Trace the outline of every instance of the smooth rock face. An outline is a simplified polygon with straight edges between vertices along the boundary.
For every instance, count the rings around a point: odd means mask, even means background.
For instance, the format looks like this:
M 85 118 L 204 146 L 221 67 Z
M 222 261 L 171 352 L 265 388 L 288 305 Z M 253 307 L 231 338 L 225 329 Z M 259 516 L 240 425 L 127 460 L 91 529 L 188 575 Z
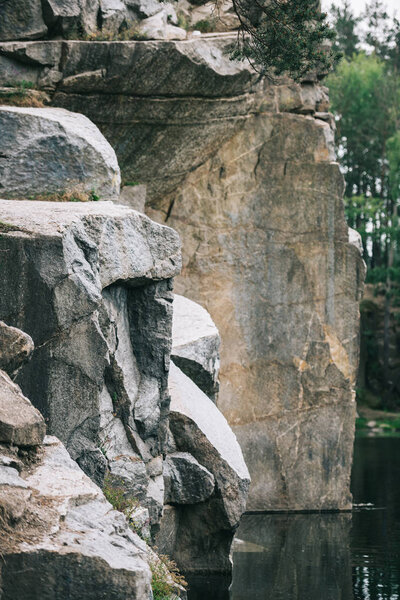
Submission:
M 164 492 L 161 470 L 156 468 L 153 459 L 161 456 L 166 441 L 169 400 L 167 384 L 172 322 L 172 303 L 171 278 L 180 270 L 180 242 L 176 233 L 127 208 L 107 202 L 57 203 L 2 200 L 0 204 L 0 220 L 8 226 L 0 238 L 3 259 L 0 266 L 0 314 L 7 322 L 28 332 L 35 342 L 36 349 L 30 363 L 21 368 L 17 378 L 24 391 L 45 416 L 49 432 L 62 439 L 71 455 L 97 483 L 103 483 L 107 471 L 110 485 L 124 484 L 127 494 L 136 497 L 149 508 L 153 525 L 161 516 Z M 152 461 L 152 466 L 147 473 L 146 464 Z
M 180 505 L 176 516 L 178 521 L 176 538 L 173 547 L 173 556 L 182 570 L 189 571 L 197 570 L 226 572 L 230 570 L 229 551 L 235 529 L 244 510 L 250 478 L 239 445 L 226 420 L 209 398 L 181 371 L 171 362 L 169 381 L 169 388 L 171 397 L 170 416 L 170 428 L 180 453 L 190 453 L 215 479 L 215 493 L 206 501 L 186 506 Z
M 33 341 L 29 335 L 16 328 L 11 327 L 0 321 L 0 370 L 4 370 L 11 377 L 17 372 L 21 365 L 28 361 L 33 351 L 34 347 Z
M 184 452 L 177 452 L 168 455 L 164 465 L 165 501 L 168 504 L 193 504 L 204 501 L 211 496 L 214 490 L 215 481 L 213 475 L 196 460 L 191 454 Z
M 103 597 L 123 600 L 127 597 L 144 599 L 151 598 L 151 576 L 147 557 L 149 550 L 144 542 L 129 528 L 125 518 L 121 513 L 114 511 L 101 492 L 79 468 L 59 441 L 53 437 L 46 437 L 45 445 L 29 470 L 24 465 L 21 477 L 16 470 L 13 478 L 5 481 L 0 472 L 0 509 L 2 513 L 2 530 L 0 534 L 2 557 L 0 568 L 3 596 L 9 600 L 27 600 L 33 598 L 64 600 L 99 599 L 99 589 Z
M 218 380 L 220 363 L 219 358 L 220 339 L 218 331 L 208 312 L 200 305 L 182 296 L 175 294 L 173 308 L 172 347 L 172 357 L 175 364 L 209 397 L 215 401 L 218 390 Z
M 5 372 L 0 371 L 0 443 L 4 443 L 27 447 L 41 445 L 46 431 L 46 427 L 42 416 L 39 412 L 21 392 L 20 388 L 12 382 Z
M 245 128 L 222 146 L 215 156 L 189 176 L 177 196 L 168 222 L 181 232 L 185 249 L 183 275 L 177 285 L 179 292 L 206 305 L 220 332 L 222 339 L 219 406 L 236 433 L 252 477 L 252 482 L 247 509 L 347 509 L 352 505 L 349 488 L 355 417 L 354 386 L 358 360 L 359 303 L 365 271 L 359 251 L 349 243 L 342 202 L 342 177 L 331 153 L 332 134 L 328 124 L 308 116 L 267 113 L 248 119 Z M 211 295 L 206 292 L 217 280 L 219 292 Z M 159 205 L 159 219 L 167 205 L 167 199 Z
M 0 196 L 4 198 L 31 198 L 41 194 L 51 194 L 79 190 L 89 192 L 93 191 L 103 199 L 115 198 L 119 195 L 120 176 L 118 164 L 114 151 L 96 127 L 84 116 L 53 108 L 26 108 L 3 106 L 0 110 L 0 127 L 2 134 L 0 141 Z

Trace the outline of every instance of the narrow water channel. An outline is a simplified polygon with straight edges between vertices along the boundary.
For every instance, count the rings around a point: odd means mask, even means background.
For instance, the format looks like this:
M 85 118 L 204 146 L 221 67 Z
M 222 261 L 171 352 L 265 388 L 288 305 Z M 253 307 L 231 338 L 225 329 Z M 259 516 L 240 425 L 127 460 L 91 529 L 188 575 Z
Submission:
M 225 579 L 200 577 L 190 581 L 189 600 L 400 600 L 400 437 L 372 438 L 365 437 L 356 439 L 352 483 L 352 489 L 355 508 L 351 514 L 244 514 L 234 542 L 234 563 L 232 584 Z

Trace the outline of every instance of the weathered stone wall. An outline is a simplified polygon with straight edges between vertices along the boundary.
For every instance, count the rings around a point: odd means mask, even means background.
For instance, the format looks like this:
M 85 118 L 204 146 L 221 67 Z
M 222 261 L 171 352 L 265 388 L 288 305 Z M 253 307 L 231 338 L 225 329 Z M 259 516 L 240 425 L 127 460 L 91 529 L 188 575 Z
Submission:
M 100 128 L 116 150 L 124 183 L 139 183 L 147 185 L 147 212 L 152 218 L 177 228 L 183 240 L 183 270 L 176 290 L 208 308 L 222 336 L 220 407 L 240 440 L 253 479 L 248 509 L 344 509 L 350 507 L 349 484 L 355 413 L 353 390 L 358 359 L 358 307 L 365 270 L 358 249 L 349 243 L 342 202 L 343 181 L 333 153 L 333 133 L 326 91 L 313 78 L 298 85 L 282 79 L 276 86 L 261 80 L 247 65 L 230 62 L 227 56 L 232 37 L 212 35 L 182 42 L 141 42 L 111 43 L 53 42 L 9 43 L 0 45 L 0 78 L 15 70 L 49 92 L 53 104 L 87 114 Z

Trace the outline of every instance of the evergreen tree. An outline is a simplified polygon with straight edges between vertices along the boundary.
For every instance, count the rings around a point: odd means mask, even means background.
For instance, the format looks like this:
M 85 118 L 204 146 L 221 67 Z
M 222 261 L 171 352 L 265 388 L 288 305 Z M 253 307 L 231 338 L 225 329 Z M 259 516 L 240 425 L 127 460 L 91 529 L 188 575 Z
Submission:
M 333 4 L 330 9 L 331 15 L 335 24 L 336 38 L 334 42 L 334 49 L 349 59 L 357 52 L 359 46 L 360 40 L 359 36 L 357 32 L 357 27 L 361 19 L 360 17 L 355 17 L 351 9 L 351 6 L 349 0 L 345 0 L 342 7 Z
M 367 6 L 362 18 L 361 39 L 355 46 L 355 52 L 341 61 L 336 70 L 328 79 L 333 110 L 336 114 L 338 127 L 337 145 L 346 180 L 345 206 L 349 225 L 359 231 L 363 239 L 364 255 L 368 267 L 367 282 L 373 284 L 376 295 L 384 295 L 383 323 L 377 327 L 383 329 L 383 341 L 382 348 L 370 327 L 364 324 L 362 334 L 367 352 L 367 366 L 362 383 L 381 396 L 385 406 L 392 407 L 394 402 L 400 403 L 400 379 L 390 366 L 391 339 L 396 305 L 400 304 L 400 255 L 399 251 L 400 229 L 398 217 L 400 202 L 400 108 L 399 46 L 400 34 L 399 21 L 390 18 L 384 4 L 378 0 L 372 0 Z M 353 14 L 344 8 L 333 7 L 332 16 L 344 31 L 352 31 L 355 26 Z M 338 43 L 342 39 L 339 32 Z
M 326 13 L 321 13 L 319 0 L 233 0 L 233 7 L 240 20 L 240 28 L 237 46 L 232 55 L 234 59 L 248 59 L 258 72 L 270 77 L 286 73 L 296 80 L 301 80 L 307 73 L 316 69 L 320 72 L 328 72 L 338 57 L 336 51 L 329 42 L 334 41 L 335 33 L 328 23 Z

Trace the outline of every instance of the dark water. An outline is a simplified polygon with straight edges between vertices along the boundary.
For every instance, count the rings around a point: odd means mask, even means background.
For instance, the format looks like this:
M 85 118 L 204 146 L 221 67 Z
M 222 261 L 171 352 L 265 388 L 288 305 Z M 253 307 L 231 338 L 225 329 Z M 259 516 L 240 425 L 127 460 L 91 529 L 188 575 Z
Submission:
M 360 438 L 356 440 L 352 485 L 354 504 L 372 504 L 373 506 L 356 508 L 351 514 L 250 514 L 244 516 L 235 539 L 233 579 L 231 586 L 224 578 L 199 578 L 190 581 L 189 600 L 400 600 L 400 438 Z

